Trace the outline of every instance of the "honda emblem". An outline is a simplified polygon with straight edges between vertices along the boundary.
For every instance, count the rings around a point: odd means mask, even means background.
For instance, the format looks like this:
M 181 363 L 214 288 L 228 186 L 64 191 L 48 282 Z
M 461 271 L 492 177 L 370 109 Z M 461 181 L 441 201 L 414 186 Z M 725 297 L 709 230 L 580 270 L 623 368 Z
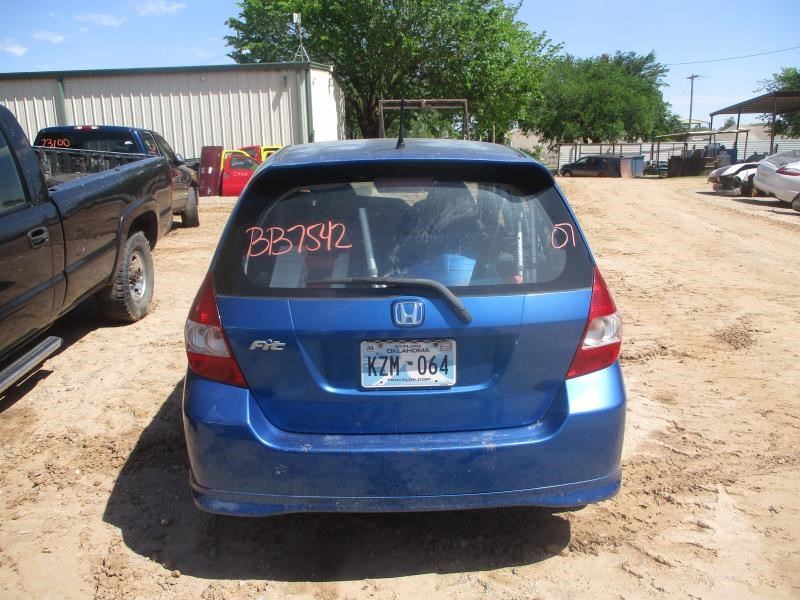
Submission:
M 424 320 L 424 304 L 420 301 L 414 300 L 412 301 L 395 301 L 392 306 L 392 312 L 394 324 L 399 327 L 416 327 L 422 324 Z

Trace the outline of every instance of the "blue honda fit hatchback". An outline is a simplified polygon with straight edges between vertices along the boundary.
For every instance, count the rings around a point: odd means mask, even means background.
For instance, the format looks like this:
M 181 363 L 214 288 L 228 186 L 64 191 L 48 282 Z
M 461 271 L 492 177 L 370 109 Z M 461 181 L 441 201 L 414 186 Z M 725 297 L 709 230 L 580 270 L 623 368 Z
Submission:
M 423 511 L 524 505 L 572 507 L 606 499 L 619 490 L 626 396 L 619 364 L 621 320 L 573 214 L 549 172 L 538 163 L 505 146 L 464 141 L 408 140 L 402 148 L 385 139 L 308 144 L 285 148 L 260 167 L 235 206 L 186 323 L 188 368 L 183 403 L 184 425 L 191 466 L 191 485 L 198 507 L 214 513 L 249 516 L 302 512 Z

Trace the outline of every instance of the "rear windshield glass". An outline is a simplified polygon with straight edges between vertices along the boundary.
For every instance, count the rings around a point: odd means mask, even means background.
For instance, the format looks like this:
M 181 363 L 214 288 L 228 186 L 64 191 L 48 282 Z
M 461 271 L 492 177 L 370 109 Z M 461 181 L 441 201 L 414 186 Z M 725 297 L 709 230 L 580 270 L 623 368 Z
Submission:
M 63 148 L 109 152 L 128 153 L 139 153 L 133 138 L 129 132 L 110 132 L 99 130 L 91 130 L 87 131 L 52 132 L 42 132 L 37 137 L 34 145 L 53 148 Z
M 424 278 L 436 280 L 462 294 L 519 293 L 520 289 L 571 289 L 591 286 L 592 269 L 589 254 L 562 198 L 551 184 L 531 194 L 510 185 L 493 182 L 439 180 L 410 178 L 345 182 L 294 187 L 267 199 L 251 218 L 238 219 L 228 228 L 214 275 L 219 293 L 237 295 L 286 295 L 297 296 L 364 295 L 366 291 L 325 280 L 356 277 Z

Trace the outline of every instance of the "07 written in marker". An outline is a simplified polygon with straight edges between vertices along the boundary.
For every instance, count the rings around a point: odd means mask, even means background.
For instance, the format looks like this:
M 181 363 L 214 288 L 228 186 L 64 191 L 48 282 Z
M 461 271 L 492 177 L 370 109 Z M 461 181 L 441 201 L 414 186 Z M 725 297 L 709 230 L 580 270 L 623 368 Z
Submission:
M 572 247 L 576 247 L 575 231 L 573 225 L 570 223 L 560 223 L 554 225 L 551 235 L 551 245 L 556 249 L 561 249 L 567 246 L 571 242 Z
M 335 249 L 349 249 L 353 245 L 343 243 L 346 233 L 346 226 L 342 223 L 328 221 L 305 225 L 300 224 L 286 228 L 274 226 L 265 229 L 257 226 L 248 228 L 245 232 L 249 237 L 249 245 L 247 255 L 251 257 L 268 256 L 279 256 L 293 251 L 299 253 L 312 253 L 320 251 L 330 252 Z

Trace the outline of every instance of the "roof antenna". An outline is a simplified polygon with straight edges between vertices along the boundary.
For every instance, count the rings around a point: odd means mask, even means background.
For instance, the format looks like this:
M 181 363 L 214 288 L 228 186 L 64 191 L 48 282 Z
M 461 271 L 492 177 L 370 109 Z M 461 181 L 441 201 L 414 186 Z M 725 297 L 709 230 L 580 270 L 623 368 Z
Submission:
M 400 114 L 399 135 L 396 147 L 397 150 L 405 147 L 404 139 L 404 99 L 401 98 L 400 103 Z
M 300 13 L 293 13 L 292 16 L 293 22 L 295 26 L 299 44 L 298 48 L 294 56 L 293 61 L 298 62 L 311 62 L 303 43 L 303 38 L 302 19 Z

